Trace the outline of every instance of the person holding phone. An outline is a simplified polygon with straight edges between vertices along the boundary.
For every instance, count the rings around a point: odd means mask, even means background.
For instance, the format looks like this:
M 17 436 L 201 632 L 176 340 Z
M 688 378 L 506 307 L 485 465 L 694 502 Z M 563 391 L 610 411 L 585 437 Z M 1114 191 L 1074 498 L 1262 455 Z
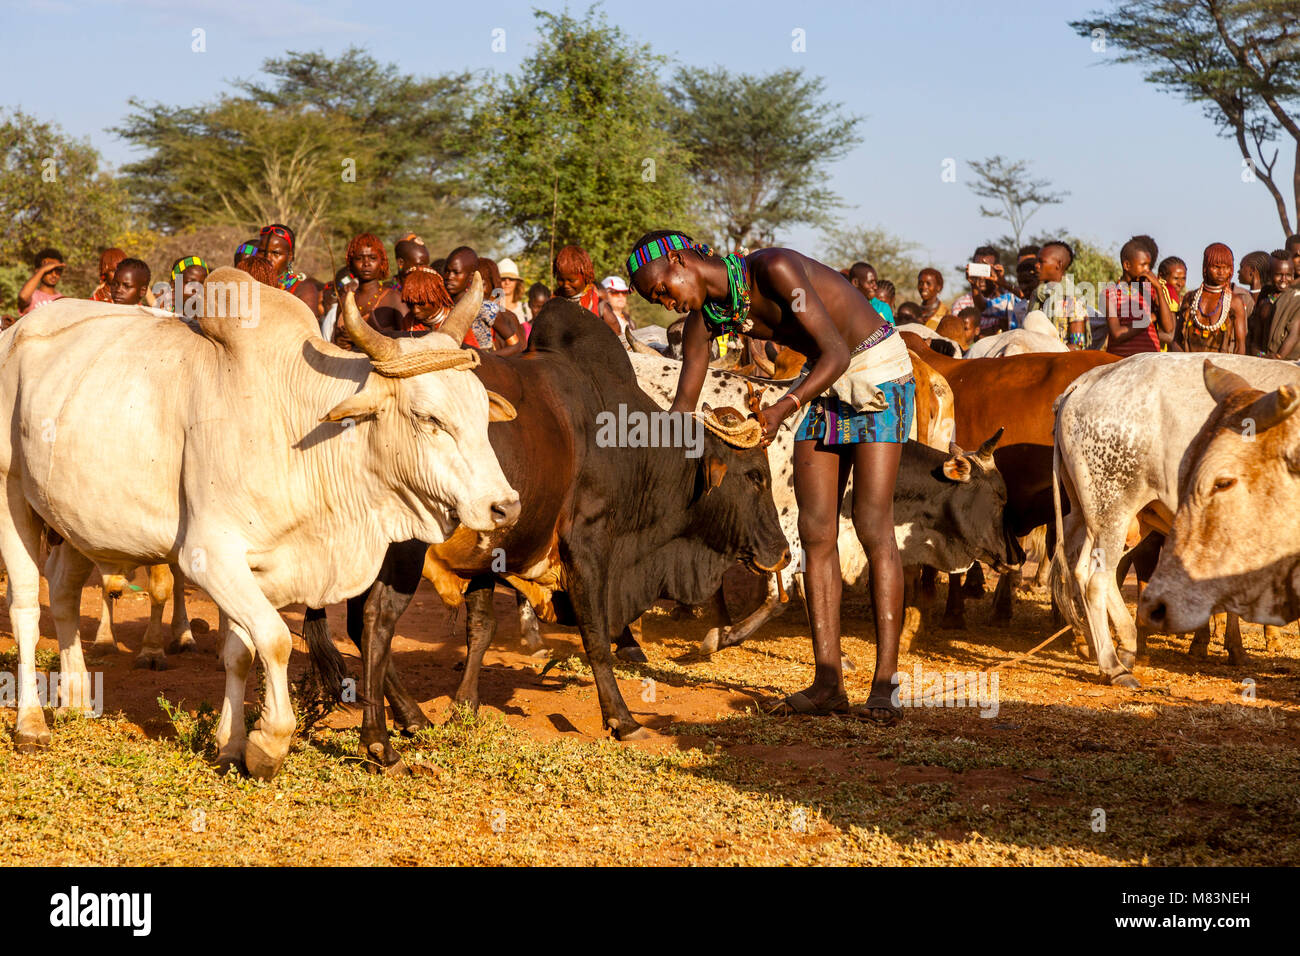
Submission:
M 1018 296 L 1015 288 L 1008 280 L 996 249 L 990 246 L 978 247 L 965 269 L 971 290 L 959 297 L 949 308 L 950 314 L 957 315 L 964 309 L 972 306 L 980 311 L 980 338 L 1021 327 L 1027 309 L 1026 301 Z

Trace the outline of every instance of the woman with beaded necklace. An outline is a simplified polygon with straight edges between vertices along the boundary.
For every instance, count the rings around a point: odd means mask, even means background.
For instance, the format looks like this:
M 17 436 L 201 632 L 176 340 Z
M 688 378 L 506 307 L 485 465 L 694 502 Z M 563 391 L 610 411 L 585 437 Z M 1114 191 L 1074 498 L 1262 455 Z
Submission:
M 1205 248 L 1202 266 L 1203 284 L 1185 295 L 1180 311 L 1176 347 L 1184 352 L 1209 352 L 1246 354 L 1247 327 L 1244 303 L 1233 293 L 1231 285 L 1234 261 L 1232 250 L 1223 243 L 1214 243 Z
M 894 535 L 893 496 L 902 445 L 907 440 L 916 401 L 911 361 L 901 339 L 851 283 L 830 267 L 788 249 L 766 248 L 747 255 L 717 255 L 706 245 L 676 231 L 654 231 L 638 240 L 626 264 L 632 284 L 643 298 L 685 316 L 683 362 L 672 412 L 694 413 L 708 369 L 710 340 L 728 332 L 786 345 L 808 357 L 804 376 L 789 392 L 757 414 L 767 442 L 789 417 L 796 416 L 793 469 L 815 664 L 813 685 L 780 701 L 774 712 L 793 714 L 845 714 L 888 723 L 902 714 L 893 698 L 902 610 L 902 567 Z M 839 505 L 851 474 L 853 478 L 853 523 L 869 559 L 877 639 L 876 669 L 868 702 L 856 707 L 848 703 L 841 670 L 840 625 L 841 576 L 837 543 Z

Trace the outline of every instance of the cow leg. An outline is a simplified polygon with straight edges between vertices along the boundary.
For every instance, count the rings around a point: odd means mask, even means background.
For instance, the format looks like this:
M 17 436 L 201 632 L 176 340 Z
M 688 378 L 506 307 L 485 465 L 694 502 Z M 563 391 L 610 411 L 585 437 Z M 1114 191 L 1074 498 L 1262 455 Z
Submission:
M 18 476 L 10 474 L 6 487 L 6 507 L 0 511 L 0 554 L 7 572 L 7 600 L 12 630 L 18 647 L 17 712 L 14 734 L 15 749 L 19 753 L 30 753 L 48 748 L 51 738 L 39 698 L 35 666 L 36 645 L 39 638 L 39 556 L 43 525 L 31 510 L 24 498 Z
M 975 562 L 965 575 L 963 589 L 964 596 L 976 599 L 982 598 L 986 587 L 985 574 L 981 563 Z
M 1276 648 L 1278 642 L 1283 632 L 1283 628 L 1278 627 L 1274 625 L 1264 625 L 1264 647 L 1265 653 L 1272 653 Z
M 242 719 L 242 690 L 247 671 L 246 658 L 254 651 L 262 660 L 265 676 L 265 693 L 258 722 L 243 744 L 243 757 L 246 770 L 254 778 L 269 779 L 275 775 L 287 755 L 296 723 L 288 688 L 287 667 L 293 644 L 287 624 L 266 598 L 248 566 L 247 552 L 224 534 L 207 538 L 197 526 L 189 542 L 213 543 L 181 547 L 180 571 L 204 590 L 231 619 L 231 629 L 241 644 L 248 640 L 252 646 L 241 652 L 233 648 L 235 641 L 227 638 L 227 696 L 222 715 Z M 232 662 L 243 667 L 243 675 L 233 680 L 229 669 Z M 228 747 L 224 758 L 232 759 L 236 753 Z M 232 695 L 239 690 L 238 700 Z
M 198 648 L 192 632 L 185 599 L 185 580 L 177 568 L 165 565 L 157 565 L 150 568 L 150 587 L 151 599 L 154 595 L 156 575 L 160 583 L 163 579 L 163 572 L 172 601 L 172 613 L 170 626 L 171 640 L 167 647 L 167 653 L 176 654 L 194 651 Z
M 639 643 L 641 635 L 641 619 L 639 618 L 613 636 L 612 641 L 615 647 L 614 656 L 619 660 L 626 663 L 648 663 L 648 659 Z
M 710 655 L 722 647 L 731 645 L 724 642 L 730 631 L 731 620 L 729 611 L 727 607 L 723 588 L 720 586 L 711 599 L 714 611 L 713 615 L 714 623 L 707 632 L 701 643 L 701 652 L 706 655 Z
M 359 747 L 360 753 L 368 762 L 388 771 L 402 772 L 406 769 L 391 747 L 384 706 L 385 696 L 392 702 L 395 718 L 407 731 L 429 726 L 428 720 L 397 677 L 391 661 L 391 646 L 397 621 L 413 599 L 421 578 L 427 544 L 412 540 L 390 545 L 376 580 L 365 597 L 361 614 L 357 616 L 352 601 L 349 602 L 348 631 L 355 641 L 355 620 L 359 616 L 362 622 L 359 643 L 363 664 L 362 698 L 363 716 Z
M 899 641 L 899 653 L 908 653 L 920 630 L 923 614 L 917 605 L 920 589 L 920 576 L 925 569 L 917 566 L 904 567 L 904 605 L 903 624 Z
M 1022 576 L 1020 570 L 1012 570 L 1001 574 L 993 596 L 993 605 L 992 622 L 997 623 L 1011 623 L 1013 614 L 1013 595 L 1016 589 L 1020 587 Z
M 51 552 L 45 568 L 49 587 L 49 602 L 60 649 L 58 706 L 60 710 L 92 711 L 90 679 L 84 662 L 79 633 L 81 592 L 95 564 L 66 543 Z M 52 687 L 49 696 L 52 705 L 54 696 Z
M 577 616 L 584 648 L 593 672 L 604 727 L 621 740 L 638 739 L 650 735 L 632 716 L 622 695 L 613 672 L 613 659 L 610 649 L 610 628 L 605 611 L 607 603 L 601 589 L 610 571 L 596 555 L 587 556 L 580 543 L 590 537 L 599 540 L 603 530 L 575 522 L 572 538 L 562 539 L 560 543 L 561 559 L 570 570 L 570 598 Z
M 1208 650 L 1211 636 L 1209 622 L 1194 631 L 1188 653 L 1190 658 L 1205 661 L 1208 657 Z
M 927 601 L 931 601 L 937 596 L 937 578 L 938 572 L 934 567 L 925 566 L 921 568 L 919 587 L 919 592 Z
M 475 713 L 479 707 L 478 684 L 483 658 L 495 635 L 496 623 L 492 607 L 495 588 L 495 578 L 491 575 L 472 577 L 465 595 L 467 614 L 466 633 L 467 657 L 461 681 L 454 697 L 456 703 L 465 705 Z
M 1114 685 L 1129 687 L 1140 686 L 1129 670 L 1120 660 L 1110 633 L 1110 619 L 1115 597 L 1122 612 L 1125 608 L 1110 561 L 1115 560 L 1123 553 L 1123 545 L 1127 528 L 1126 523 L 1116 535 L 1111 528 L 1105 528 L 1103 534 L 1094 539 L 1090 525 L 1085 525 L 1083 545 L 1075 569 L 1075 575 L 1083 600 L 1088 629 L 1100 672 Z M 1131 649 L 1135 654 L 1136 636 L 1134 632 Z
M 162 619 L 166 603 L 171 595 L 173 581 L 168 565 L 149 565 L 146 570 L 148 587 L 147 592 L 150 599 L 150 617 L 142 643 L 142 648 L 133 666 L 141 669 L 164 670 L 168 667 L 162 639 Z
M 744 642 L 766 623 L 782 614 L 786 606 L 781 600 L 777 580 L 774 574 L 769 578 L 767 599 L 757 609 L 739 623 L 727 629 L 719 644 L 719 648 L 735 646 Z
M 964 630 L 966 626 L 964 618 L 964 608 L 965 594 L 962 582 L 963 575 L 960 573 L 954 574 L 949 573 L 947 577 L 948 581 L 948 589 L 944 615 L 941 621 L 941 627 L 948 629 Z
M 1234 613 L 1228 613 L 1225 627 L 1224 638 L 1225 648 L 1227 652 L 1229 663 L 1236 666 L 1244 666 L 1250 664 L 1250 658 L 1243 646 L 1240 625 L 1240 617 Z
M 225 687 L 222 708 L 215 737 L 218 749 L 218 766 L 222 774 L 242 764 L 246 745 L 246 730 L 244 704 L 247 675 L 254 658 L 253 644 L 245 631 L 232 623 L 228 615 L 220 611 L 218 623 L 225 674 Z
M 110 590 L 108 575 L 99 574 L 101 591 L 101 609 L 100 620 L 92 646 L 98 650 L 116 650 L 117 645 L 114 633 L 114 606 L 115 596 Z M 50 558 L 72 546 L 65 542 L 50 550 Z
M 517 592 L 516 596 L 521 638 L 527 650 L 533 654 L 546 651 L 546 647 L 540 635 L 540 626 L 534 610 L 522 593 Z

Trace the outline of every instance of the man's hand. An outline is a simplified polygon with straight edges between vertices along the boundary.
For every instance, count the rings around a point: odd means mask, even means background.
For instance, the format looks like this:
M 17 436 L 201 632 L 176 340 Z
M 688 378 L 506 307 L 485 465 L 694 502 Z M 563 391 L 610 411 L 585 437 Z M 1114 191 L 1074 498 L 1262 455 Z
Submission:
M 41 266 L 37 274 L 42 277 L 48 273 L 55 270 L 61 270 L 65 268 L 65 264 L 61 261 L 56 261 L 54 262 L 48 262 Z
M 779 428 L 796 407 L 794 400 L 783 398 L 777 402 L 761 410 L 756 417 L 762 426 L 763 430 L 763 446 L 768 445 L 775 438 Z

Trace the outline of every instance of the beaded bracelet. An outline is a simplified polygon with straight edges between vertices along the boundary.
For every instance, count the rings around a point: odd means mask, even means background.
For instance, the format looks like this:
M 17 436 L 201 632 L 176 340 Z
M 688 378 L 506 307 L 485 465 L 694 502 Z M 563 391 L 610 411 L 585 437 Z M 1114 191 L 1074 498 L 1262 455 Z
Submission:
M 800 399 L 792 392 L 788 392 L 782 399 L 788 398 L 793 400 L 795 405 L 794 411 L 797 412 L 801 404 Z
M 1081 348 L 1086 346 L 1086 335 L 1082 332 L 1068 332 L 1066 344 L 1069 346 L 1077 346 Z

